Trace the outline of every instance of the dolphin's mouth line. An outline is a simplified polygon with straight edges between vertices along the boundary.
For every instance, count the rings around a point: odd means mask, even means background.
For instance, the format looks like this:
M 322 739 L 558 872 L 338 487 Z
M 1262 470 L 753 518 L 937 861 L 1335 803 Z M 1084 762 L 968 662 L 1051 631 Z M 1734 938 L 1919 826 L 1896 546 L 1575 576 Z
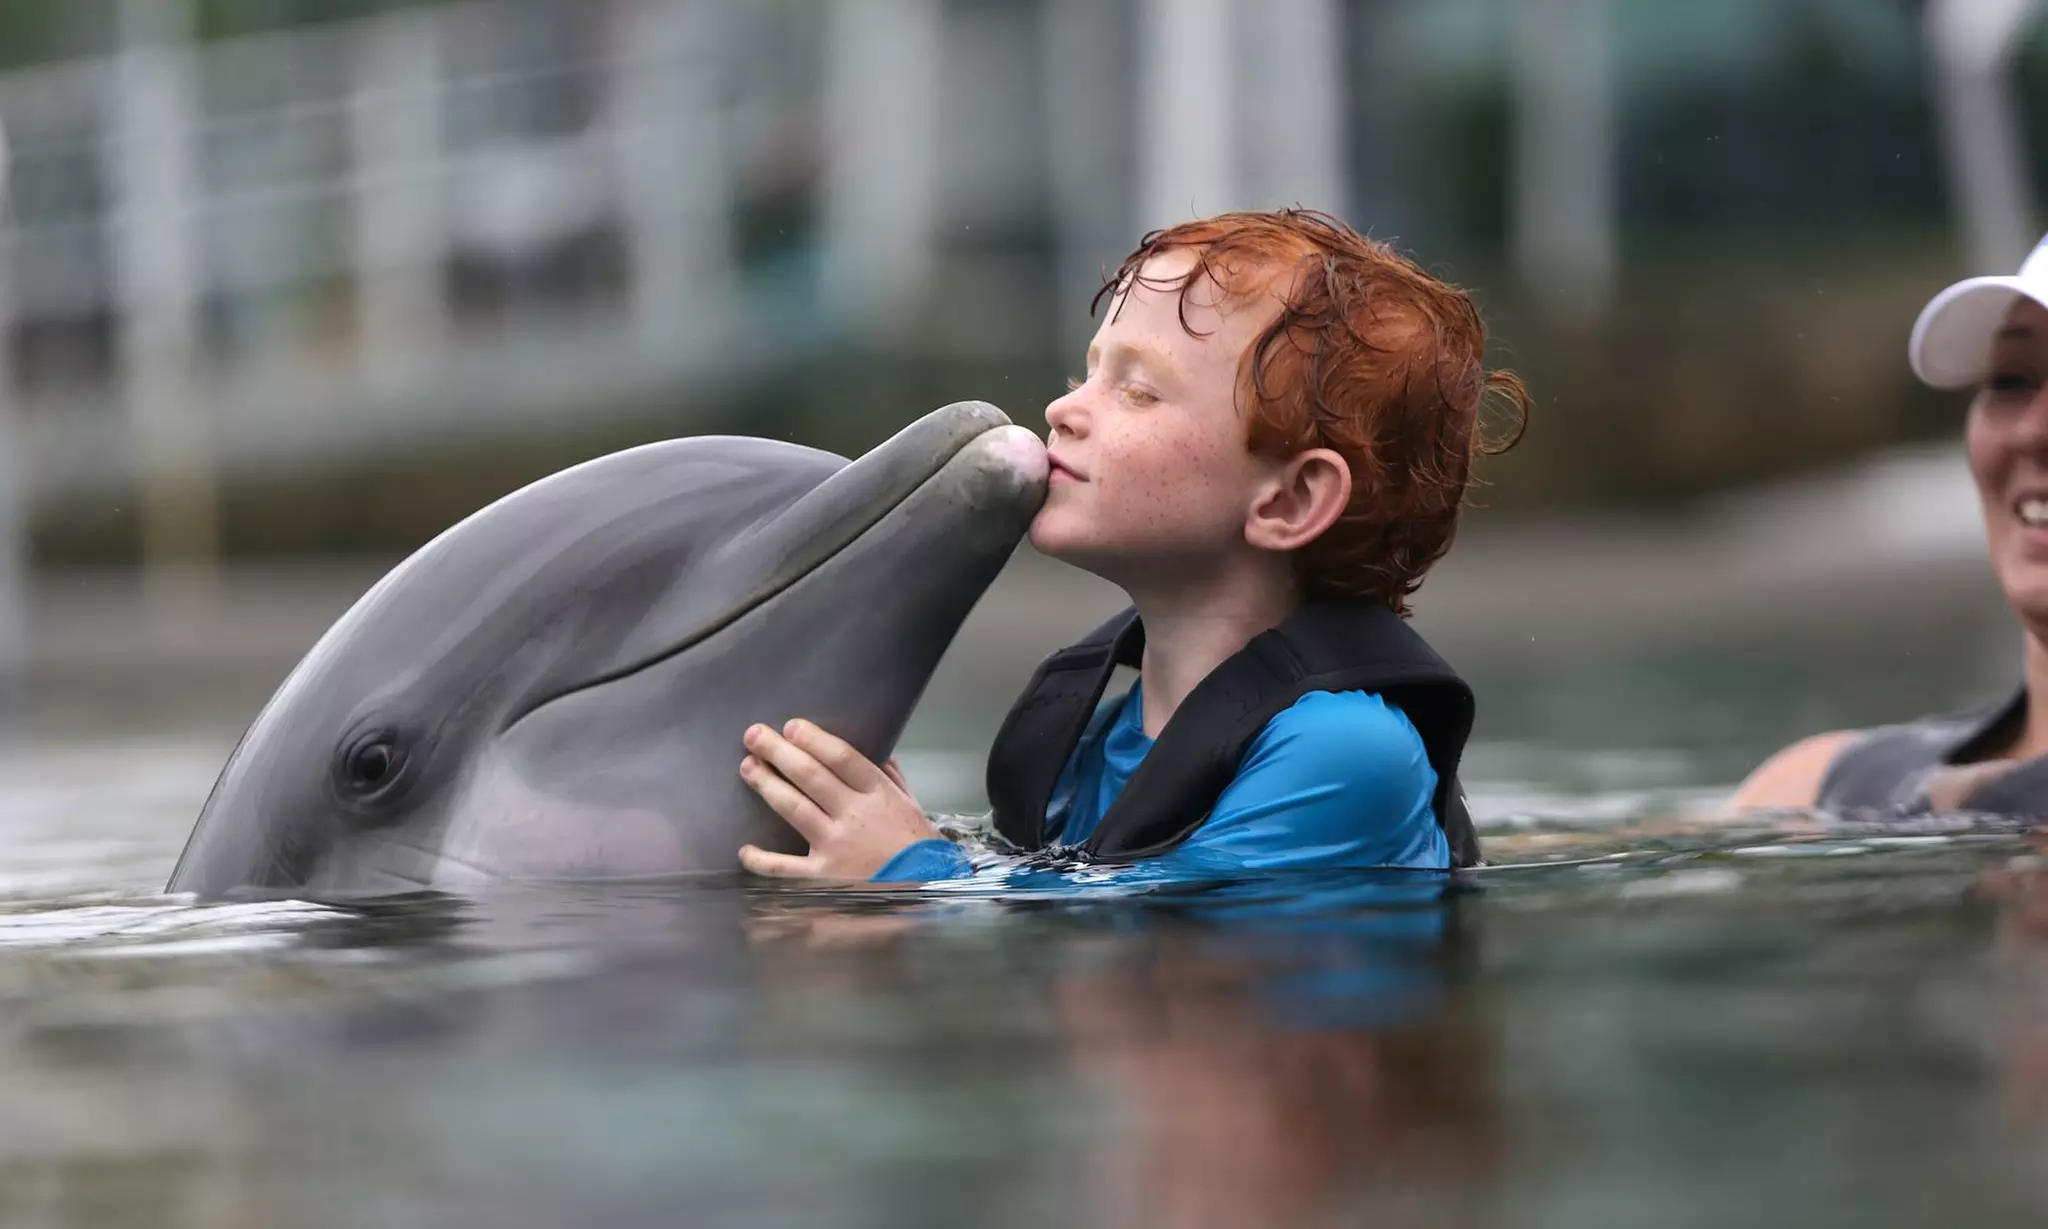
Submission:
M 605 672 L 539 696 L 530 703 L 512 711 L 498 729 L 501 737 L 538 711 L 562 699 L 628 678 L 677 656 L 728 627 L 806 579 L 855 544 L 885 518 L 929 485 L 951 462 L 990 433 L 1004 429 L 1004 424 L 990 427 L 961 442 L 951 450 L 936 456 L 915 481 L 904 485 L 894 498 L 878 502 L 868 514 L 849 526 L 838 546 L 817 558 L 810 565 L 774 578 L 719 616 L 705 621 L 689 634 L 658 651 Z

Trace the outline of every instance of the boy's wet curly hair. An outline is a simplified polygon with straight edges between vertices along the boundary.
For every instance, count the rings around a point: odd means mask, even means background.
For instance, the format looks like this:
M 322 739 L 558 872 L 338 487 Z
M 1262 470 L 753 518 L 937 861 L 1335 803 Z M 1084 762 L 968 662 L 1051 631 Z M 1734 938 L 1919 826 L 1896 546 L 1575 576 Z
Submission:
M 1475 456 L 1506 451 L 1522 438 L 1532 403 L 1525 385 L 1513 372 L 1484 369 L 1485 328 L 1468 294 L 1425 273 L 1417 264 L 1320 211 L 1288 210 L 1221 214 L 1149 233 L 1105 282 L 1090 311 L 1135 282 L 1179 294 L 1184 328 L 1188 288 L 1205 277 L 1234 299 L 1270 293 L 1282 303 L 1279 315 L 1248 347 L 1237 393 L 1253 452 L 1280 458 L 1318 446 L 1338 452 L 1350 466 L 1352 489 L 1349 505 L 1331 528 L 1295 555 L 1296 571 L 1305 593 L 1380 601 L 1399 614 L 1409 614 L 1407 598 L 1452 544 Z M 1480 404 L 1495 393 L 1514 411 L 1513 432 L 1496 445 L 1483 438 Z M 1152 258 L 1181 248 L 1197 257 L 1187 272 L 1162 280 L 1142 272 Z

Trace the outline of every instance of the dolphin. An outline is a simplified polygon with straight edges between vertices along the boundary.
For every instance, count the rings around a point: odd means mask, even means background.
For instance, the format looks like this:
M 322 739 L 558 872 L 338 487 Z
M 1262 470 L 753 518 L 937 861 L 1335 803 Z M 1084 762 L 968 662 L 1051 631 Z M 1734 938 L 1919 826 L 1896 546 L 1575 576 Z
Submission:
M 742 843 L 800 853 L 803 841 L 738 780 L 747 725 L 811 717 L 878 761 L 888 755 L 958 627 L 1013 552 L 1046 493 L 1047 463 L 1041 441 L 985 402 L 959 402 L 928 414 L 856 461 L 782 441 L 716 435 L 655 442 L 579 464 L 507 495 L 445 531 L 381 579 L 323 635 L 270 698 L 227 761 L 168 881 L 168 892 L 371 896 L 538 880 L 625 880 L 734 869 Z

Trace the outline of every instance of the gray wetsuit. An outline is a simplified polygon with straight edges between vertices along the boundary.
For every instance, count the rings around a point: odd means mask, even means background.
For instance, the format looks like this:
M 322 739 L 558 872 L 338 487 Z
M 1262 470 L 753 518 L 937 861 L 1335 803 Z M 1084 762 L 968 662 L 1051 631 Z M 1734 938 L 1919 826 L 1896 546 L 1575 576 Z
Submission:
M 2004 702 L 1972 711 L 1876 728 L 1858 734 L 1832 761 L 1816 796 L 1816 808 L 1843 813 L 1876 811 L 1907 815 L 1928 813 L 1932 808 L 1928 796 L 1929 782 L 1943 770 L 1976 761 L 2010 740 L 2025 715 L 2026 693 L 2023 688 Z M 2048 817 L 2048 757 L 2036 757 L 1974 788 L 1958 809 L 1966 812 Z

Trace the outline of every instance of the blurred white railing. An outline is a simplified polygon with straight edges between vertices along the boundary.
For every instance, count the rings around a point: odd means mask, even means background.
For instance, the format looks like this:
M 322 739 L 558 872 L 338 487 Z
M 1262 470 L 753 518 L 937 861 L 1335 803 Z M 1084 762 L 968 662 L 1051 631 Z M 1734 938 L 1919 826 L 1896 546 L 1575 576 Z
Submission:
M 788 358 L 810 333 L 792 334 L 789 278 L 744 278 L 736 258 L 734 168 L 775 163 L 779 109 L 802 117 L 816 101 L 733 63 L 736 39 L 763 41 L 759 9 L 727 0 L 574 0 L 555 4 L 467 2 L 223 42 L 192 39 L 183 0 L 122 0 L 122 39 L 113 53 L 0 75 L 8 186 L 0 242 L 0 685 L 22 658 L 27 510 L 54 497 L 136 499 L 145 561 L 184 575 L 216 554 L 215 485 L 237 468 L 287 472 L 412 447 L 429 436 L 502 435 L 542 424 L 630 409 Z
M 8 179 L 0 231 L 0 682 L 14 662 L 24 510 L 66 499 L 137 500 L 144 558 L 178 574 L 216 554 L 215 487 L 235 470 L 285 474 L 446 439 L 499 436 L 713 390 L 834 343 L 1016 353 L 1046 331 L 1048 298 L 1062 304 L 1063 344 L 1077 352 L 1099 275 L 1144 228 L 1219 209 L 1302 200 L 1341 210 L 1344 89 L 1337 0 L 1048 0 L 1009 6 L 930 0 L 839 0 L 793 5 L 741 0 L 471 0 L 227 41 L 193 39 L 186 0 L 120 0 L 123 36 L 111 54 L 0 74 Z M 1225 125 L 1181 105 L 1186 79 L 1201 79 L 1239 118 Z M 674 430 L 691 430 L 688 405 L 676 405 Z
M 718 5 L 613 1 L 558 7 L 539 29 L 526 8 L 490 4 L 409 10 L 363 22 L 206 45 L 148 30 L 114 57 L 42 67 L 0 79 L 0 112 L 11 141 L 11 210 L 1 237 L 9 391 L 28 493 L 130 483 L 138 476 L 387 449 L 485 413 L 498 421 L 624 404 L 706 365 L 744 358 L 748 319 L 736 306 L 726 156 L 718 124 Z

